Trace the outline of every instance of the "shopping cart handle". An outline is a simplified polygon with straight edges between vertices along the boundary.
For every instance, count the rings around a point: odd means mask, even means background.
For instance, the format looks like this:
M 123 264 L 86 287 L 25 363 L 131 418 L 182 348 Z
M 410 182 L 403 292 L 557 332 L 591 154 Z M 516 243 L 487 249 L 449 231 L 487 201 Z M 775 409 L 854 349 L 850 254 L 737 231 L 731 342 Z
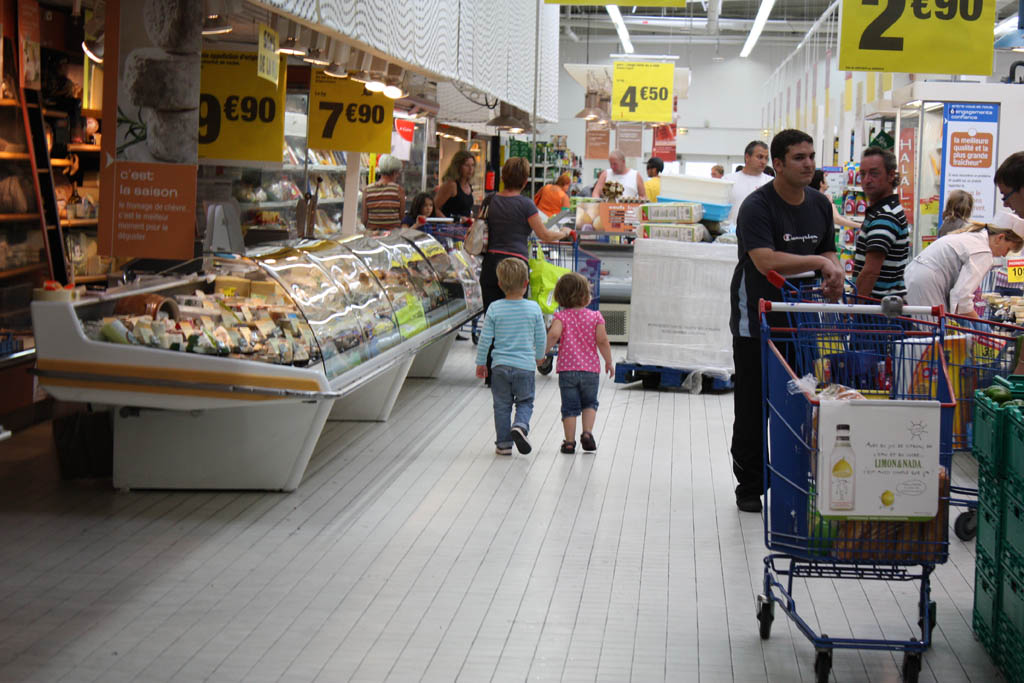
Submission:
M 776 271 L 771 269 L 766 275 L 766 277 L 770 284 L 771 284 L 777 288 L 782 289 L 786 283 L 785 278 Z

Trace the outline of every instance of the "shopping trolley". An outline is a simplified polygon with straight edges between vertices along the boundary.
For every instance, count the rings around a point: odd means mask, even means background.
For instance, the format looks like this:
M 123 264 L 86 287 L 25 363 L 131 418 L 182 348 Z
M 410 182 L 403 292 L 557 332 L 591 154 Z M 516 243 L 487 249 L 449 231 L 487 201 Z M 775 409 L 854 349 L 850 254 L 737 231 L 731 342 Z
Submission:
M 591 292 L 591 301 L 587 308 L 599 311 L 601 267 L 600 258 L 581 248 L 577 233 L 573 232 L 571 241 L 548 242 L 531 239 L 530 252 L 532 254 L 539 250 L 544 259 L 552 264 L 581 274 L 588 282 Z M 540 374 L 547 375 L 552 371 L 557 350 L 557 345 L 549 353 L 538 367 Z M 545 324 L 550 328 L 551 316 L 545 316 Z
M 948 556 L 948 516 L 953 414 L 956 406 L 943 353 L 925 353 L 942 345 L 941 307 L 904 307 L 903 312 L 936 323 L 925 327 L 910 326 L 878 305 L 761 301 L 762 377 L 766 404 L 763 412 L 765 501 L 764 530 L 768 554 L 764 559 L 764 591 L 756 600 L 761 639 L 769 639 L 777 603 L 816 649 L 815 674 L 818 681 L 828 681 L 835 649 L 858 649 L 903 651 L 903 680 L 916 681 L 936 620 L 936 605 L 930 598 L 930 575 Z M 936 477 L 895 487 L 900 495 L 935 495 L 935 515 L 924 515 L 928 521 L 892 521 L 879 518 L 877 499 L 870 499 L 876 518 L 857 508 L 858 517 L 841 519 L 821 507 L 836 505 L 836 491 L 854 501 L 856 478 L 836 485 L 836 478 L 858 476 L 855 466 L 819 461 L 827 446 L 820 430 L 823 400 L 806 388 L 791 391 L 790 382 L 811 374 L 817 384 L 837 383 L 858 391 L 867 401 L 851 401 L 843 407 L 851 416 L 863 408 L 889 411 L 927 410 L 937 427 Z M 793 580 L 814 578 L 920 582 L 918 601 L 920 637 L 901 640 L 834 637 L 818 633 L 798 614 Z M 894 493 L 888 489 L 881 495 L 881 506 L 893 506 Z M 870 462 L 880 468 L 877 451 Z M 908 429 L 919 424 L 908 420 Z
M 973 418 L 973 393 L 975 388 L 990 384 L 995 374 L 1010 374 L 1013 353 L 1012 336 L 1013 326 L 943 313 L 939 317 L 914 318 L 897 315 L 891 318 L 904 327 L 922 328 L 941 335 L 941 344 L 925 349 L 919 362 L 923 364 L 920 371 L 924 372 L 933 354 L 944 354 L 956 405 L 952 435 L 953 451 L 970 449 Z M 964 508 L 954 521 L 954 531 L 959 540 L 970 541 L 977 535 L 978 488 L 950 483 L 950 506 Z M 826 302 L 819 283 L 798 284 L 790 283 L 773 271 L 767 275 L 770 282 L 781 290 L 783 301 Z M 883 304 L 891 314 L 902 311 L 902 304 L 854 294 L 855 285 L 848 280 L 841 300 L 845 303 Z M 793 326 L 799 321 L 821 317 L 817 314 L 793 312 L 786 314 L 788 323 Z

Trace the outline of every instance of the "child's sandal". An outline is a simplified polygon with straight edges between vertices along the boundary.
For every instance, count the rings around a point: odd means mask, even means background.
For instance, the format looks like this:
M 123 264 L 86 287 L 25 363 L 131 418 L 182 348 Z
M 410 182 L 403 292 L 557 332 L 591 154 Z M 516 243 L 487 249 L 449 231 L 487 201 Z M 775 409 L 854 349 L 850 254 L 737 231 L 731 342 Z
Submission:
M 582 432 L 580 441 L 584 451 L 587 452 L 593 452 L 597 450 L 597 446 L 593 434 L 585 431 L 586 432 Z
M 561 452 L 565 454 L 574 454 L 576 449 L 576 442 L 574 441 L 563 440 L 561 447 Z

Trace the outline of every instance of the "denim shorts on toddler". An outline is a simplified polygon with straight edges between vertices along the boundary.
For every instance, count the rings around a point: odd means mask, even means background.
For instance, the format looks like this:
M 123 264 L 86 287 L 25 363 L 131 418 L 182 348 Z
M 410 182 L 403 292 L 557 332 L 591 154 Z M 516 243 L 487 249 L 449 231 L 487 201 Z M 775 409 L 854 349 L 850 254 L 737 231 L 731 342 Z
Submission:
M 592 409 L 596 411 L 598 407 L 598 401 L 599 373 L 580 371 L 566 371 L 558 374 L 561 399 L 561 412 L 562 418 L 575 417 L 581 415 L 583 409 Z

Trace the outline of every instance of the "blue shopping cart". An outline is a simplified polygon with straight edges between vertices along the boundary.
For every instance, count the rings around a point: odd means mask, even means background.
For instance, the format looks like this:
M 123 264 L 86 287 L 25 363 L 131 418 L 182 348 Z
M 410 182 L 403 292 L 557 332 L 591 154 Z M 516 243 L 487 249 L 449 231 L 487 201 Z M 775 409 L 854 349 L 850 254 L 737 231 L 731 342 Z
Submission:
M 767 555 L 764 559 L 763 593 L 757 598 L 757 619 L 762 640 L 769 638 L 777 604 L 816 648 L 815 673 L 817 681 L 828 681 L 834 649 L 855 649 L 903 651 L 903 680 L 916 682 L 936 621 L 936 605 L 930 598 L 930 575 L 948 556 L 948 516 L 953 414 L 956 406 L 944 355 L 940 351 L 942 338 L 941 311 L 927 307 L 904 308 L 905 313 L 933 323 L 925 327 L 907 326 L 877 305 L 761 301 L 762 365 L 765 406 L 763 414 L 765 499 L 764 530 Z M 888 410 L 910 405 L 938 411 L 938 484 L 927 491 L 937 498 L 936 513 L 925 521 L 892 520 L 864 515 L 846 518 L 822 513 L 818 494 L 835 497 L 832 481 L 837 476 L 851 476 L 823 462 L 819 428 L 822 401 L 809 389 L 791 391 L 790 382 L 809 375 L 819 384 L 840 383 L 861 393 L 868 404 Z M 919 582 L 918 605 L 920 636 L 902 640 L 874 638 L 834 637 L 819 633 L 800 615 L 794 593 L 795 578 Z

